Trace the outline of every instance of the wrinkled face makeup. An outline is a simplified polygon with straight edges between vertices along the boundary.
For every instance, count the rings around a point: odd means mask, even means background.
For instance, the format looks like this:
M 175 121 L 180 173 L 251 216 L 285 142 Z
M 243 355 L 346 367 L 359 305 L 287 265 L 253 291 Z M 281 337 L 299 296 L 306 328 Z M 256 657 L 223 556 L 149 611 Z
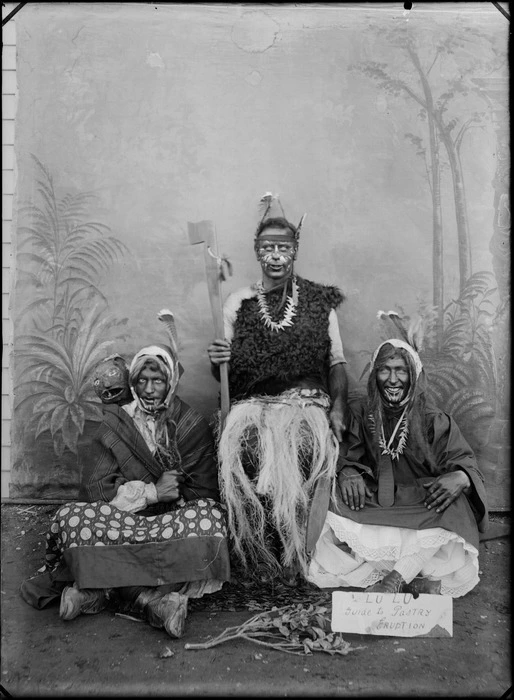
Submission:
M 397 357 L 386 360 L 377 370 L 377 380 L 378 388 L 382 396 L 386 403 L 392 406 L 399 405 L 402 400 L 407 396 L 410 386 L 410 381 L 409 370 L 406 362 L 403 358 Z
M 296 259 L 297 247 L 295 242 L 290 236 L 288 237 L 282 229 L 269 228 L 264 230 L 259 237 L 256 243 L 256 253 L 264 275 L 275 282 L 289 276 L 292 270 L 294 261 Z
M 147 410 L 151 410 L 157 408 L 162 402 L 165 397 L 167 388 L 166 378 L 161 371 L 145 367 L 141 372 L 134 387 L 138 396 Z

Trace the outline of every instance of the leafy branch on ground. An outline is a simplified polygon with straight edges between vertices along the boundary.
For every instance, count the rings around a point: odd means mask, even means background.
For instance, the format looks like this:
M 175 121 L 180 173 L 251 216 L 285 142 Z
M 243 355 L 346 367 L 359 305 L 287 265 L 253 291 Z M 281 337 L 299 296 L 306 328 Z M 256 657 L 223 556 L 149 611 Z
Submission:
M 243 639 L 273 649 L 296 655 L 310 655 L 315 651 L 325 652 L 332 655 L 337 654 L 345 655 L 362 647 L 352 648 L 349 642 L 345 641 L 340 633 L 332 632 L 329 608 L 322 606 L 294 604 L 259 613 L 240 625 L 227 628 L 218 636 L 204 643 L 187 643 L 184 649 L 191 650 L 208 649 L 223 643 L 239 639 Z

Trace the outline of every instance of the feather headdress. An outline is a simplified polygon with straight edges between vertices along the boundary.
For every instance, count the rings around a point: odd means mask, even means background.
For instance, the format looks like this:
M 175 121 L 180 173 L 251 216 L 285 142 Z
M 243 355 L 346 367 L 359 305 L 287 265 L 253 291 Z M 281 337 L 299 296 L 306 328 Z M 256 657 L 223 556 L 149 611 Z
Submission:
M 259 222 L 256 231 L 256 237 L 259 229 L 262 224 L 266 219 L 280 217 L 288 221 L 281 203 L 279 194 L 274 194 L 271 192 L 267 192 L 259 199 Z M 306 216 L 304 213 L 296 229 L 291 223 L 290 225 L 296 242 L 298 242 L 302 226 Z
M 260 217 L 259 226 L 265 218 L 267 218 L 269 213 L 272 207 L 274 200 L 280 207 L 283 216 L 286 217 L 280 201 L 279 195 L 277 193 L 276 195 L 271 192 L 267 192 L 260 197 L 258 209 Z
M 166 327 L 168 331 L 170 342 L 171 348 L 176 358 L 178 358 L 178 337 L 173 313 L 168 309 L 163 309 L 158 312 L 158 319 L 163 322 Z
M 407 343 L 418 353 L 422 350 L 425 331 L 425 323 L 421 315 L 409 320 L 406 326 L 405 321 L 396 311 L 392 310 L 387 312 L 379 310 L 377 314 L 377 318 L 385 322 L 389 332 L 390 337 L 397 337 Z
M 298 242 L 300 234 L 300 233 L 305 219 L 307 215 L 305 212 L 302 216 L 298 225 L 296 228 L 296 235 L 295 237 Z
M 373 354 L 371 362 L 372 368 L 379 351 L 384 344 L 389 343 L 396 347 L 400 347 L 408 351 L 413 359 L 416 370 L 416 377 L 422 372 L 422 363 L 418 353 L 421 352 L 424 335 L 424 324 L 423 319 L 419 316 L 409 321 L 408 327 L 405 327 L 404 322 L 397 312 L 391 310 L 387 312 L 379 310 L 377 314 L 377 318 L 384 321 L 388 325 L 389 338 L 380 344 Z

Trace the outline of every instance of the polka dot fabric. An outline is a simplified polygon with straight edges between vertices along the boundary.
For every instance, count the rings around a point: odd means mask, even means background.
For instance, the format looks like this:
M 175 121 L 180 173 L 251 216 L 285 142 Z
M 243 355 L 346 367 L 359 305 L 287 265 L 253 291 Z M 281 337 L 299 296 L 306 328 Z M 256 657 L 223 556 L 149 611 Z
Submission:
M 124 512 L 105 502 L 65 504 L 54 515 L 47 538 L 46 549 L 46 568 L 51 570 L 57 565 L 65 549 L 82 546 L 100 546 L 138 544 L 150 542 L 163 542 L 179 539 L 210 536 L 225 538 L 227 534 L 224 509 L 216 501 L 209 499 L 199 499 L 189 502 L 184 506 L 160 515 L 144 516 Z

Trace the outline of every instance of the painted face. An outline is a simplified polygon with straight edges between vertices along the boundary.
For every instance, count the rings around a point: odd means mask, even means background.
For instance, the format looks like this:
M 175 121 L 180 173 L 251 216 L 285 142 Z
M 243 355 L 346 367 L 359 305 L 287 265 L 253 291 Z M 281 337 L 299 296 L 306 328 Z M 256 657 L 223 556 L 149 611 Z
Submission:
M 297 252 L 297 247 L 294 241 L 287 237 L 282 229 L 268 228 L 263 231 L 259 237 L 256 247 L 257 258 L 261 265 L 263 276 L 274 283 L 288 277 L 291 273 Z
M 135 391 L 147 410 L 151 410 L 161 404 L 165 397 L 167 386 L 166 378 L 161 371 L 145 367 L 141 372 L 138 378 L 135 387 Z
M 410 379 L 408 366 L 403 358 L 397 357 L 386 360 L 377 370 L 377 382 L 379 390 L 386 403 L 392 406 L 397 406 L 406 397 L 410 387 Z

